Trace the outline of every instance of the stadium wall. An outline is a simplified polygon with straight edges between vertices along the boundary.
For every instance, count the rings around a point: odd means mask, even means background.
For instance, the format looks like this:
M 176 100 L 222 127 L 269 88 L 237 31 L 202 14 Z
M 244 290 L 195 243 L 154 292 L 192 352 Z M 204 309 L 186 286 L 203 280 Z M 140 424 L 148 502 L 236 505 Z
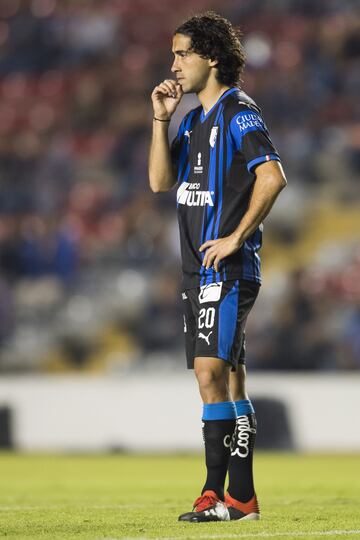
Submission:
M 0 439 L 7 442 L 6 446 L 26 451 L 189 451 L 202 449 L 200 422 L 202 408 L 195 381 L 191 372 L 169 374 L 157 371 L 156 375 L 145 375 L 133 374 L 119 377 L 69 376 L 3 376 L 0 381 L 0 410 L 7 411 L 6 420 L 0 430 L 6 429 L 6 435 Z M 340 452 L 360 452 L 360 430 L 356 429 L 353 417 L 360 409 L 360 374 L 268 374 L 256 373 L 249 376 L 249 390 L 261 417 L 259 425 L 260 446 L 264 448 L 291 448 L 299 451 Z

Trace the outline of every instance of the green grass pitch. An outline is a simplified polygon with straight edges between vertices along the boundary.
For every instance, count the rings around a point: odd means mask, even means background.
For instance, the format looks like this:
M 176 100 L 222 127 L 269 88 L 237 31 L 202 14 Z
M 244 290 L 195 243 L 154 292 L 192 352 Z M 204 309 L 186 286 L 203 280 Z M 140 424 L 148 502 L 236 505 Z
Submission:
M 178 523 L 177 516 L 190 508 L 201 487 L 204 476 L 203 456 L 134 456 L 128 455 L 68 456 L 27 455 L 2 453 L 0 457 L 0 539 L 70 539 L 108 540 L 136 538 L 182 539 L 273 538 L 313 538 L 360 538 L 360 455 L 336 455 L 332 456 L 258 453 L 255 462 L 256 483 L 262 512 L 262 520 L 258 522 L 236 522 L 201 524 Z

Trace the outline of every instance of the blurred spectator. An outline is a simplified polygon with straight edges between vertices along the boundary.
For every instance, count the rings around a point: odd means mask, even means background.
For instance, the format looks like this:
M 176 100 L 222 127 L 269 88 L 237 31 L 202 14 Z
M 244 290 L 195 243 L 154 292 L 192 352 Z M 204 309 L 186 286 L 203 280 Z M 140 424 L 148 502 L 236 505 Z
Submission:
M 178 285 L 179 281 L 178 271 L 170 268 L 166 273 L 163 271 L 157 276 L 147 305 L 143 313 L 141 318 L 134 329 L 134 333 L 137 335 L 144 352 L 152 353 L 157 352 L 161 353 L 165 351 L 178 350 L 183 346 L 182 309 L 180 293 Z
M 115 276 L 113 283 L 134 268 L 147 281 L 156 275 L 157 287 L 144 289 L 144 306 L 132 323 L 132 333 L 144 352 L 182 347 L 181 316 L 173 275 L 165 270 L 179 265 L 174 238 L 175 192 L 155 196 L 148 191 L 147 161 L 151 116 L 149 96 L 155 83 L 170 75 L 172 30 L 190 12 L 209 8 L 208 0 L 184 0 L 181 5 L 173 0 L 160 2 L 97 0 L 62 2 L 55 0 L 0 0 L 0 344 L 6 370 L 23 361 L 17 347 L 25 327 L 33 334 L 46 297 L 47 341 L 43 356 L 63 342 L 60 330 L 73 295 L 86 294 L 96 274 L 97 307 L 108 316 L 96 317 L 98 325 L 111 324 L 113 306 L 108 307 L 109 275 Z M 257 336 L 249 339 L 249 365 L 267 369 L 358 369 L 360 365 L 359 328 L 359 293 L 354 284 L 359 282 L 359 265 L 354 250 L 354 236 L 360 228 L 358 181 L 360 166 L 359 90 L 360 86 L 360 46 L 357 1 L 329 2 L 322 0 L 289 0 L 285 2 L 213 0 L 212 6 L 244 29 L 247 55 L 244 89 L 259 102 L 281 154 L 289 181 L 288 193 L 281 197 L 266 227 L 264 258 L 265 280 L 259 302 L 271 303 L 272 317 L 268 319 L 261 314 L 248 330 Z M 334 256 L 317 261 L 329 242 L 338 242 L 341 253 L 334 268 Z M 280 276 L 284 285 L 278 292 L 269 276 Z M 125 319 L 130 306 L 120 306 L 116 316 Z M 335 209 L 330 218 L 323 214 L 326 204 Z M 195 98 L 187 98 L 183 106 L 194 107 Z
M 345 325 L 344 324 L 342 339 L 340 344 L 341 350 L 341 354 L 339 366 L 345 369 L 360 369 L 360 301 L 354 307 L 348 318 Z

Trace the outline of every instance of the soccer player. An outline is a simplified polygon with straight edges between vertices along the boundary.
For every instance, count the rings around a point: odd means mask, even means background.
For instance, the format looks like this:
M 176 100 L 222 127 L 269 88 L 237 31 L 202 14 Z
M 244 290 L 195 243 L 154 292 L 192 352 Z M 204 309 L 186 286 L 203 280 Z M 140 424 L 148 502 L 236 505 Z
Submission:
M 177 205 L 182 253 L 184 324 L 187 365 L 195 370 L 203 405 L 203 433 L 207 474 L 205 483 L 192 511 L 181 515 L 178 520 L 192 522 L 260 519 L 260 513 L 253 480 L 252 460 L 256 433 L 255 411 L 245 389 L 245 326 L 248 315 L 256 299 L 261 281 L 259 251 L 262 240 L 263 221 L 286 182 L 278 154 L 271 141 L 260 110 L 254 101 L 240 89 L 240 77 L 244 67 L 245 57 L 238 33 L 229 21 L 211 11 L 191 18 L 175 30 L 173 38 L 174 61 L 171 69 L 177 79 L 165 79 L 152 91 L 153 119 L 153 133 L 149 159 L 150 188 L 156 193 L 171 190 L 177 183 Z M 201 104 L 183 117 L 176 138 L 170 146 L 168 138 L 168 124 L 184 93 L 195 93 Z M 225 495 L 224 486 L 227 471 L 229 475 L 229 485 Z

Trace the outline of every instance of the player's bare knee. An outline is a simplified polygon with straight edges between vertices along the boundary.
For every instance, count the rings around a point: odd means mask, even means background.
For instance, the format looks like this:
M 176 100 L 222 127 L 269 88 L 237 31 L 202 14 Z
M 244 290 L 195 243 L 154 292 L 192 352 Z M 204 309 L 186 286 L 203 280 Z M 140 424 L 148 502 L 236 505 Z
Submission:
M 214 370 L 210 369 L 196 369 L 195 372 L 199 385 L 201 389 L 209 389 L 213 387 L 217 387 L 222 381 L 223 377 L 218 373 Z
M 209 392 L 212 390 L 216 390 L 221 389 L 226 386 L 224 374 L 210 367 L 206 368 L 202 367 L 202 368 L 195 369 L 196 378 L 197 378 L 201 392 Z

